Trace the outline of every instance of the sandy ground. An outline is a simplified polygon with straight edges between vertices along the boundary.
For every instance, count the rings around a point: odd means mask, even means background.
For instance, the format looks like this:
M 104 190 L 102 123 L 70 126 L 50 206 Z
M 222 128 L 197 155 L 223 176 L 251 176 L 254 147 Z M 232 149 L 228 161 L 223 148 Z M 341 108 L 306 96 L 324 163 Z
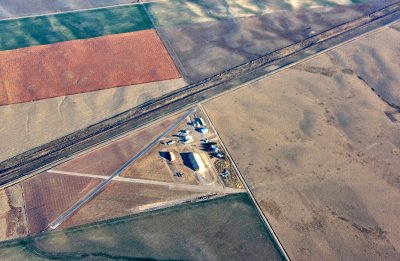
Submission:
M 0 3 L 0 19 L 20 17 L 23 16 L 30 16 L 37 15 L 60 12 L 71 11 L 83 9 L 94 8 L 113 5 L 135 3 L 140 1 L 138 0 L 89 0 L 85 1 L 75 0 L 37 0 L 33 2 L 29 1 L 21 0 L 2 0 Z
M 100 37 L 91 39 L 71 41 L 60 43 L 0 52 L 0 74 L 2 78 L 0 84 L 0 105 L 19 103 L 98 90 L 156 81 L 181 78 L 177 69 L 155 30 L 143 30 L 135 32 Z
M 273 13 L 252 17 L 233 19 L 227 19 L 211 22 L 188 24 L 177 26 L 159 28 L 160 35 L 187 81 L 194 82 L 198 81 L 254 59 L 271 52 L 298 42 L 311 36 L 370 13 L 387 5 L 389 1 L 384 1 L 377 3 L 361 4 L 346 6 L 317 8 L 302 10 Z
M 104 90 L 87 93 L 55 98 L 28 103 L 0 106 L 0 120 L 2 124 L 0 126 L 0 148 L 0 161 L 11 157 L 45 143 L 61 137 L 80 129 L 84 128 L 142 103 L 148 100 L 177 89 L 186 85 L 182 79 L 178 79 L 125 87 Z
M 398 51 L 394 43 L 400 41 L 400 34 L 393 29 L 387 29 L 302 63 L 282 72 L 255 82 L 244 88 L 208 102 L 205 107 L 228 149 L 236 162 L 260 205 L 292 260 L 400 260 L 400 207 L 398 203 L 400 199 L 400 146 L 399 125 L 390 121 L 383 113 L 390 108 L 372 90 L 379 81 L 371 81 L 369 87 L 359 78 L 358 71 L 362 65 L 352 66 L 354 57 L 367 58 L 372 53 L 385 58 Z M 377 63 L 379 74 L 374 71 L 375 66 L 365 65 L 363 73 L 387 76 L 388 86 L 397 80 L 389 78 L 399 65 L 398 59 L 387 59 Z M 347 54 L 343 62 L 338 64 L 337 54 Z M 370 47 L 361 52 L 362 45 Z
M 27 221 L 23 196 L 21 184 L 17 184 L 6 189 L 0 191 L 0 241 L 26 236 L 28 234 L 28 230 Z

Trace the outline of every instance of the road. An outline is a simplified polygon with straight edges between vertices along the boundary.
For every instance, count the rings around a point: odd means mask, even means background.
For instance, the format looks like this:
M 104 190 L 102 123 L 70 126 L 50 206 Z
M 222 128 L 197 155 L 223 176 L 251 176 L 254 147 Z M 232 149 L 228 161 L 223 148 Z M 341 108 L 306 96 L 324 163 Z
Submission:
M 258 78 L 267 76 L 282 70 L 294 64 L 337 46 L 395 21 L 400 18 L 400 4 L 396 3 L 374 13 L 360 18 L 331 29 L 300 42 L 265 55 L 259 58 L 194 84 L 190 85 L 144 104 L 99 123 L 61 138 L 0 163 L 0 189 L 26 176 L 37 174 L 38 170 L 42 171 L 68 160 L 71 156 L 83 151 L 89 147 L 98 145 L 112 138 L 118 137 L 122 133 L 133 130 L 168 115 L 189 107 L 199 102 L 242 86 Z
M 151 150 L 154 146 L 158 144 L 159 140 L 165 136 L 175 128 L 179 124 L 183 121 L 191 114 L 196 110 L 190 109 L 185 115 L 180 118 L 173 124 L 144 148 L 132 158 L 124 164 L 117 170 L 81 199 L 78 201 L 70 208 L 55 220 L 49 224 L 48 228 L 53 229 L 57 228 L 60 225 L 69 217 L 85 204 L 95 197 L 99 193 L 117 176 L 125 170 L 129 166 Z

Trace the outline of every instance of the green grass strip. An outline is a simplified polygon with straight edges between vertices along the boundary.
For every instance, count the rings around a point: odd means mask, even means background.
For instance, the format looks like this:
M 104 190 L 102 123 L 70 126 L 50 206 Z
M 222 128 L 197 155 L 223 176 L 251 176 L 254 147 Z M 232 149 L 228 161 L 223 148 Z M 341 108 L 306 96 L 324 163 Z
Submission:
M 37 45 L 50 44 L 70 40 L 91 38 L 108 35 L 149 29 L 153 27 L 142 5 L 131 5 L 127 6 L 99 9 L 79 12 L 75 12 L 52 15 L 0 21 L 0 50 L 7 50 L 32 46 Z

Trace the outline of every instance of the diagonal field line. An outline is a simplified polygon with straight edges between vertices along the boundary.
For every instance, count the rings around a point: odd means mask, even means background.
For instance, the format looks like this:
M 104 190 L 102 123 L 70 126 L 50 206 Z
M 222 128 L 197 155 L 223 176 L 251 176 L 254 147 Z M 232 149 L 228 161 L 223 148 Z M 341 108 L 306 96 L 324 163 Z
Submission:
M 57 218 L 57 219 L 50 223 L 46 229 L 56 229 L 60 225 L 80 208 L 92 199 L 100 192 L 110 183 L 113 178 L 117 176 L 129 166 L 152 149 L 156 145 L 160 139 L 173 130 L 176 126 L 187 118 L 191 114 L 196 111 L 194 108 L 190 110 L 184 115 L 180 118 L 165 131 L 150 143 L 142 150 L 124 164 L 110 176 L 96 187 L 80 200 L 78 201 L 70 208 Z

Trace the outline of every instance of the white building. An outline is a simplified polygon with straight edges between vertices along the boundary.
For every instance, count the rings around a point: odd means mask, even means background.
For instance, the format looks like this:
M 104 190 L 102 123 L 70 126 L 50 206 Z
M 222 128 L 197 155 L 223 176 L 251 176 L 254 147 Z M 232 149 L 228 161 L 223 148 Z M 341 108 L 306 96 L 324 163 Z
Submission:
M 188 157 L 192 166 L 194 170 L 200 173 L 204 173 L 206 169 L 205 165 L 200 156 L 198 153 L 189 153 Z
M 209 129 L 207 128 L 200 128 L 199 131 L 200 132 L 203 134 L 205 134 L 209 133 Z

